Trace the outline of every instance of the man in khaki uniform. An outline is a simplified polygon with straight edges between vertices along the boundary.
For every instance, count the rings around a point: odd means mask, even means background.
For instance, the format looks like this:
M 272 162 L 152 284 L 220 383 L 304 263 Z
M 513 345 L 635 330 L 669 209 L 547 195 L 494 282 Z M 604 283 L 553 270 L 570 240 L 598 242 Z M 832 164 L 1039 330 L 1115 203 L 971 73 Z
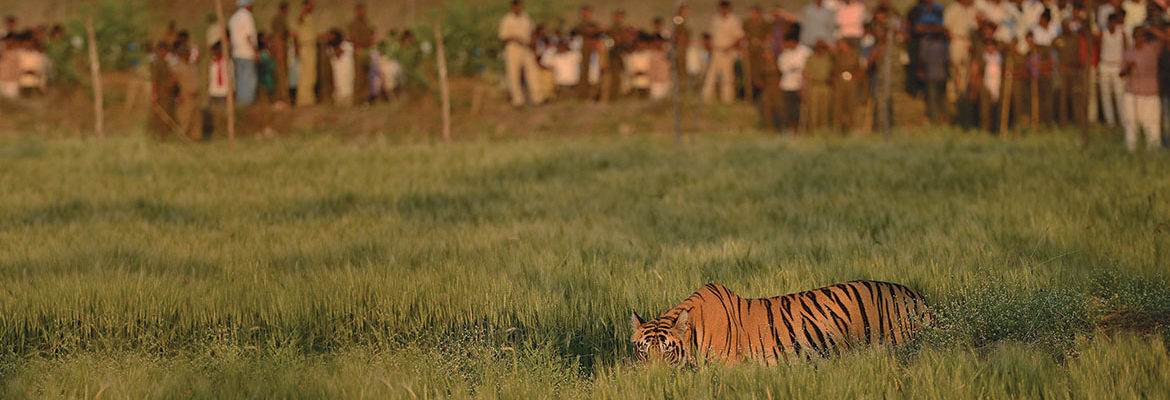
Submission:
M 288 17 L 289 5 L 287 1 L 282 1 L 279 6 L 279 11 L 277 15 L 273 20 L 271 26 L 271 32 L 272 44 L 270 52 L 275 62 L 276 66 L 274 73 L 274 101 L 278 104 L 286 106 L 289 102 L 288 60 L 287 53 L 287 49 L 290 37 L 290 29 L 288 23 Z
M 827 44 L 823 41 L 818 41 L 812 55 L 808 58 L 805 68 L 807 93 L 806 97 L 808 105 L 807 114 L 807 129 L 813 131 L 828 127 L 833 89 L 832 90 L 833 60 Z
M 711 26 L 711 47 L 710 61 L 702 94 L 704 101 L 712 101 L 715 97 L 718 84 L 719 99 L 725 103 L 733 102 L 735 95 L 735 75 L 734 66 L 739 50 L 740 43 L 744 37 L 744 33 L 741 21 L 731 13 L 731 6 L 729 1 L 720 1 L 718 14 L 713 18 Z
M 833 114 L 834 126 L 843 133 L 849 133 L 854 127 L 854 117 L 860 110 L 858 102 L 859 83 L 863 76 L 863 72 L 859 54 L 849 40 L 838 40 L 837 45 L 837 53 L 832 56 L 833 104 Z
M 744 68 L 746 74 L 750 75 L 744 79 L 751 79 L 751 82 L 761 81 L 765 79 L 764 72 L 765 67 L 764 52 L 764 48 L 768 43 L 772 28 L 770 23 L 764 19 L 760 7 L 756 6 L 751 9 L 748 19 L 743 24 L 743 29 L 747 43 L 747 55 Z
M 150 129 L 161 136 L 165 137 L 167 132 L 171 130 L 171 126 L 174 122 L 175 108 L 175 81 L 170 67 L 167 62 L 171 44 L 161 41 L 156 44 L 155 51 L 155 57 L 149 67 L 152 86 L 152 98 L 149 122 Z
M 578 96 L 584 99 L 597 99 L 599 94 L 598 87 L 589 81 L 590 70 L 593 59 L 598 55 L 602 44 L 601 40 L 602 32 L 601 26 L 593 20 L 593 8 L 587 5 L 581 7 L 581 19 L 572 30 L 572 35 L 582 38 L 580 77 L 576 88 Z
M 780 85 L 781 74 L 776 63 L 776 53 L 769 47 L 761 48 L 762 52 L 758 66 L 760 73 L 756 74 L 759 80 L 754 82 L 759 94 L 759 111 L 764 127 L 778 132 L 782 130 L 784 122 L 782 118 L 783 111 L 782 96 Z
M 307 106 L 316 103 L 317 67 L 318 63 L 317 32 L 313 17 L 314 1 L 306 0 L 303 4 L 296 31 L 296 46 L 299 59 L 299 78 L 296 103 L 299 106 Z
M 366 20 L 366 9 L 364 3 L 358 3 L 355 8 L 355 19 L 348 25 L 348 33 L 354 48 L 354 78 L 353 105 L 363 105 L 368 103 L 370 98 L 370 51 L 374 43 L 374 30 Z
M 635 31 L 625 24 L 625 10 L 619 9 L 613 13 L 613 21 L 607 33 L 610 43 L 602 63 L 601 84 L 601 101 L 607 101 L 621 97 L 622 93 L 622 78 L 625 72 L 625 56 L 632 51 Z
M 1091 38 L 1087 29 L 1088 23 L 1075 24 L 1080 29 L 1074 29 L 1074 22 L 1066 19 L 1063 23 L 1063 28 L 1061 36 L 1057 38 L 1053 45 L 1057 49 L 1059 64 L 1059 74 L 1060 82 L 1057 103 L 1057 113 L 1061 125 L 1065 125 L 1072 121 L 1079 127 L 1086 127 L 1088 122 L 1088 96 L 1086 88 L 1088 81 L 1088 69 L 1090 64 L 1089 49 Z
M 171 67 L 171 72 L 178 87 L 178 93 L 175 104 L 175 121 L 178 125 L 179 134 L 195 140 L 199 140 L 201 135 L 200 126 L 201 119 L 200 106 L 200 78 L 196 67 L 188 57 L 178 57 L 176 62 Z M 180 54 L 186 54 L 190 50 L 181 47 L 180 43 L 176 43 L 175 50 Z
M 508 84 L 511 100 L 511 104 L 515 107 L 522 107 L 525 103 L 524 85 L 527 86 L 529 99 L 532 103 L 539 104 L 545 99 L 540 98 L 539 87 L 537 80 L 538 68 L 535 56 L 530 46 L 534 26 L 528 15 L 524 12 L 520 0 L 514 0 L 511 4 L 511 10 L 500 22 L 498 37 L 504 44 L 506 77 Z M 524 79 L 523 86 L 520 79 Z

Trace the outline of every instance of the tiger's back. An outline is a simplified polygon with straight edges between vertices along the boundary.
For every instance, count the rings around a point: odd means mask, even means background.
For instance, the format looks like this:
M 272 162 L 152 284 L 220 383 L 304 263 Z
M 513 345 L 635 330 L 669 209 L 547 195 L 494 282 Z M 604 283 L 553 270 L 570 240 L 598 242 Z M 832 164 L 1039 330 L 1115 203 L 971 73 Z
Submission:
M 793 356 L 804 357 L 816 354 L 823 355 L 859 345 L 898 344 L 907 342 L 929 318 L 926 300 L 917 292 L 903 285 L 876 281 L 851 281 L 803 292 L 768 298 L 744 299 L 720 284 L 708 284 L 696 291 L 682 303 L 663 314 L 658 320 L 675 321 L 685 311 L 689 322 L 683 342 L 687 360 L 697 357 L 722 359 L 729 363 L 744 359 L 756 359 L 771 364 Z

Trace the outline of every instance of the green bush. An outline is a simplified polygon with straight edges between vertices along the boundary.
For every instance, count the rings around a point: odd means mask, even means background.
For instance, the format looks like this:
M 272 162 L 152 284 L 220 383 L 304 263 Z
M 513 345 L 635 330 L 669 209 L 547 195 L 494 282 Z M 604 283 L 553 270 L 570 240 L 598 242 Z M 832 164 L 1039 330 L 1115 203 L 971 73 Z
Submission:
M 1104 314 L 1103 325 L 1111 329 L 1127 329 L 1145 332 L 1153 331 L 1165 334 L 1170 332 L 1170 282 L 1156 277 L 1146 277 L 1123 274 L 1116 271 L 1104 271 L 1093 277 L 1092 295 L 1100 302 L 1100 308 Z
M 84 8 L 80 15 L 93 17 L 95 36 L 100 47 L 98 54 L 103 69 L 126 69 L 131 67 L 145 55 L 141 42 L 147 35 L 145 27 L 149 25 L 147 18 L 147 6 L 144 0 L 101 0 Z M 66 26 L 67 36 L 79 35 L 85 38 L 85 18 L 79 18 L 68 22 Z
M 493 1 L 489 2 L 465 0 L 458 0 L 449 2 L 431 12 L 426 21 L 414 28 L 420 40 L 434 42 L 432 21 L 436 20 L 441 21 L 449 71 L 451 75 L 469 75 L 477 73 L 482 69 L 502 70 L 502 63 L 498 55 L 503 49 L 503 44 L 498 39 L 499 21 L 509 12 L 510 6 L 508 1 Z M 557 14 L 552 5 L 544 2 L 526 2 L 526 11 L 535 23 L 553 20 Z
M 1089 305 L 1083 293 L 1073 289 L 1060 287 L 1043 289 L 997 283 L 988 280 L 979 285 L 962 288 L 948 299 L 934 306 L 932 310 L 935 321 L 923 334 L 923 343 L 978 348 L 994 345 L 1006 341 L 1022 343 L 1039 347 L 1057 354 L 1072 351 L 1077 335 L 1091 332 L 1097 319 L 1095 312 Z

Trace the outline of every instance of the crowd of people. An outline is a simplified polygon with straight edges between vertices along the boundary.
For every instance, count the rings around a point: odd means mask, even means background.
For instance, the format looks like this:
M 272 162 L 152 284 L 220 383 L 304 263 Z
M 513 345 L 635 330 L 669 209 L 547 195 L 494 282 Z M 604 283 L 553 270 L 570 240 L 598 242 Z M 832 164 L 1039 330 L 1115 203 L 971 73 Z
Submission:
M 3 26 L 0 26 L 0 99 L 8 100 L 46 95 L 51 80 L 58 78 L 52 62 L 51 54 L 66 51 L 73 45 L 67 42 L 62 25 L 51 26 L 38 25 L 23 29 L 19 29 L 17 17 L 9 15 L 4 18 Z
M 705 101 L 731 102 L 741 99 L 755 103 L 765 127 L 790 131 L 833 129 L 841 131 L 865 130 L 892 119 L 891 85 L 922 101 L 929 120 L 997 132 L 1020 126 L 1086 126 L 1098 123 L 1124 129 L 1127 147 L 1137 149 L 1142 132 L 1150 149 L 1162 147 L 1161 136 L 1170 134 L 1170 0 L 1111 0 L 1092 8 L 1083 0 L 957 0 L 945 6 L 933 0 L 920 0 L 903 15 L 883 0 L 871 7 L 860 0 L 814 0 L 795 13 L 778 6 L 767 10 L 752 6 L 744 19 L 735 14 L 729 1 L 720 1 L 706 32 L 696 35 L 687 5 L 680 5 L 667 25 L 657 17 L 643 30 L 626 24 L 624 11 L 616 10 L 608 28 L 594 20 L 592 7 L 582 6 L 579 21 L 569 29 L 552 30 L 531 20 L 517 0 L 499 24 L 499 40 L 503 41 L 508 91 L 513 105 L 540 104 L 565 95 L 601 102 L 624 96 L 666 98 L 676 85 L 681 92 L 695 91 Z
M 813 0 L 799 9 L 750 7 L 741 18 L 728 0 L 714 3 L 714 14 L 701 32 L 687 4 L 680 4 L 669 18 L 654 17 L 643 28 L 627 22 L 624 10 L 613 10 L 608 25 L 596 20 L 594 7 L 584 5 L 575 24 L 534 22 L 519 0 L 514 0 L 498 25 L 499 58 L 503 61 L 503 86 L 516 109 L 562 99 L 607 102 L 623 98 L 667 99 L 677 95 L 712 102 L 755 104 L 764 127 L 781 131 L 866 131 L 891 122 L 912 101 L 920 102 L 930 122 L 1005 133 L 1020 127 L 1068 126 L 1086 128 L 1094 124 L 1124 130 L 1127 147 L 1157 148 L 1170 134 L 1170 0 L 1109 0 L 1099 4 L 1083 0 L 956 0 L 944 6 L 935 0 L 920 0 L 902 14 L 886 0 Z M 234 12 L 223 23 L 213 15 L 202 46 L 172 22 L 160 39 L 151 41 L 141 70 L 150 83 L 152 125 L 161 131 L 174 131 L 193 139 L 212 136 L 231 92 L 239 107 L 249 107 L 258 102 L 279 109 L 327 102 L 343 106 L 362 106 L 393 97 L 408 80 L 405 64 L 419 61 L 418 47 L 410 30 L 379 33 L 367 18 L 365 5 L 359 3 L 345 28 L 320 28 L 314 20 L 314 0 L 280 3 L 268 24 L 257 23 L 252 0 L 237 0 Z M 45 53 L 55 46 L 68 46 L 59 27 L 18 30 L 15 18 L 8 17 L 0 35 L 0 98 L 42 94 L 53 72 Z
M 250 107 L 259 102 L 278 110 L 327 102 L 340 106 L 364 106 L 380 100 L 388 100 L 398 92 L 406 81 L 403 62 L 418 59 L 406 49 L 413 49 L 414 35 L 409 30 L 389 32 L 379 43 L 374 28 L 367 19 L 365 4 L 355 6 L 353 18 L 345 28 L 320 28 L 314 20 L 315 0 L 303 0 L 296 16 L 288 2 L 281 2 L 267 29 L 261 31 L 253 13 L 253 0 L 238 0 L 236 9 L 225 25 L 210 15 L 205 44 L 208 54 L 206 80 L 201 79 L 198 69 L 201 55 L 198 46 L 192 43 L 189 33 L 171 24 L 161 39 L 151 45 L 152 54 L 147 64 L 153 102 L 151 126 L 158 132 L 174 132 L 193 139 L 208 139 L 214 134 L 225 110 L 229 92 L 233 94 L 236 107 Z M 206 84 L 206 101 L 201 94 L 201 84 Z

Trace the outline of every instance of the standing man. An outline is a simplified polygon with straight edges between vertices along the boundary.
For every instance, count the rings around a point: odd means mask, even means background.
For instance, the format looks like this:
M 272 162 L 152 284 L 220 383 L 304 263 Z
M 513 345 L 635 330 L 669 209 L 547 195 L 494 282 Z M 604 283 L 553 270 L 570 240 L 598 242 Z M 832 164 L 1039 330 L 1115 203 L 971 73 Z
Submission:
M 1161 111 L 1158 80 L 1158 60 L 1163 44 L 1145 28 L 1138 27 L 1134 32 L 1135 44 L 1134 48 L 1126 52 L 1123 67 L 1123 74 L 1126 78 L 1125 106 L 1121 108 L 1125 114 L 1124 122 L 1126 146 L 1132 152 L 1137 150 L 1139 130 L 1145 133 L 1147 150 L 1152 151 L 1161 148 Z
M 999 128 L 999 113 L 1001 109 L 1000 104 L 1003 86 L 1004 68 L 1004 59 L 1001 47 L 995 40 L 982 40 L 981 44 L 982 48 L 975 61 L 976 69 L 974 76 L 979 80 L 972 85 L 978 87 L 979 118 L 979 127 L 986 132 L 992 132 Z
M 943 24 L 950 38 L 949 47 L 949 56 L 951 71 L 947 87 L 947 100 L 956 105 L 960 115 L 969 116 L 974 104 L 970 104 L 968 94 L 972 47 L 972 37 L 977 28 L 976 11 L 972 0 L 959 0 L 945 7 L 943 19 Z
M 207 17 L 208 28 L 205 32 L 205 39 L 207 48 L 209 49 L 216 44 L 221 42 L 222 38 L 221 23 L 215 14 L 209 14 Z
M 231 44 L 231 51 L 235 71 L 236 97 L 237 105 L 244 107 L 252 105 L 255 99 L 258 83 L 258 75 L 257 64 L 259 57 L 259 46 L 257 32 L 252 12 L 253 6 L 253 0 L 237 0 L 238 9 L 229 20 L 229 33 Z
M 199 123 L 200 109 L 200 80 L 197 67 L 191 57 L 176 57 L 171 66 L 171 71 L 178 87 L 175 108 L 175 118 L 180 134 L 194 140 L 200 139 Z M 189 44 L 177 40 L 173 46 L 174 51 L 180 55 L 189 53 Z
M 621 96 L 622 84 L 622 78 L 625 72 L 625 56 L 632 50 L 635 31 L 624 23 L 626 12 L 620 8 L 613 12 L 612 23 L 607 33 L 609 39 L 606 54 L 602 57 L 601 82 L 601 100 L 605 102 Z
M 758 75 L 760 80 L 752 83 L 759 89 L 758 105 L 761 119 L 765 128 L 778 132 L 783 131 L 783 109 L 782 92 L 780 86 L 781 75 L 777 64 L 778 58 L 771 47 L 765 47 L 759 64 L 755 67 L 762 72 Z
M 285 107 L 289 104 L 288 49 L 288 44 L 291 36 L 288 21 L 289 3 L 283 0 L 279 5 L 278 13 L 272 22 L 270 35 L 271 41 L 270 52 L 276 65 L 274 73 L 274 94 L 273 99 L 277 107 Z
M 296 46 L 296 53 L 299 60 L 299 78 L 296 102 L 298 106 L 306 106 L 314 104 L 316 100 L 317 68 L 318 60 L 317 39 L 318 35 L 312 14 L 315 5 L 313 0 L 304 0 L 298 20 L 295 38 Z
M 784 50 L 784 46 L 783 42 L 788 35 L 792 24 L 796 19 L 793 15 L 778 5 L 771 9 L 771 30 L 770 45 L 776 54 L 781 54 Z
M 687 73 L 686 62 L 687 52 L 690 46 L 692 32 L 688 25 L 689 9 L 684 3 L 677 8 L 676 15 L 671 19 L 674 26 L 671 38 L 673 45 L 673 61 L 678 81 L 679 89 L 690 87 Z
M 744 31 L 740 19 L 731 13 L 731 6 L 729 1 L 724 0 L 719 3 L 717 15 L 713 18 L 711 26 L 712 47 L 711 52 L 711 59 L 703 90 L 703 101 L 711 101 L 715 98 L 717 83 L 719 90 L 719 99 L 725 103 L 731 103 L 735 96 L 735 75 L 734 66 L 737 56 L 740 42 L 744 37 Z
M 228 94 L 231 89 L 228 85 L 228 61 L 223 52 L 223 42 L 217 42 L 210 47 L 210 53 L 208 69 L 208 99 L 203 118 L 203 137 L 205 141 L 212 137 L 223 119 Z
M 1099 58 L 1098 67 L 1101 103 L 1101 114 L 1107 126 L 1116 127 L 1120 116 L 1125 83 L 1120 74 L 1125 50 L 1128 48 L 1128 41 L 1121 25 L 1122 21 L 1122 16 L 1116 12 L 1108 16 L 1107 28 L 1100 33 L 1099 46 Z
M 849 41 L 851 46 L 855 51 L 861 48 L 861 40 L 865 33 L 864 27 L 866 16 L 866 9 L 865 4 L 857 0 L 844 0 L 837 8 L 835 15 L 835 20 L 838 31 L 837 33 L 841 40 Z
M 504 16 L 500 23 L 498 37 L 504 44 L 506 76 L 510 94 L 512 107 L 519 107 L 525 105 L 525 97 L 524 86 L 526 84 L 529 96 L 528 100 L 535 104 L 539 104 L 544 100 L 539 97 L 537 78 L 538 68 L 534 55 L 529 45 L 533 31 L 533 25 L 528 15 L 524 13 L 522 3 L 518 0 L 512 0 L 510 12 Z
M 836 17 L 835 10 L 827 4 L 825 0 L 817 0 L 806 5 L 803 9 L 800 24 L 800 43 L 805 46 L 812 48 L 816 46 L 818 42 L 824 41 L 828 45 L 834 44 L 834 34 L 836 30 Z
M 909 94 L 916 95 L 926 89 L 924 82 L 920 76 L 923 69 L 922 48 L 926 40 L 945 40 L 945 30 L 943 26 L 943 20 L 944 8 L 934 0 L 920 0 L 907 14 L 907 21 L 910 32 L 906 50 L 909 56 L 908 71 L 906 78 L 906 87 Z M 943 57 L 947 56 L 944 52 Z
M 1067 124 L 1072 121 L 1079 127 L 1086 127 L 1088 122 L 1088 101 L 1086 87 L 1086 79 L 1090 61 L 1090 55 L 1089 48 L 1091 39 L 1088 34 L 1089 26 L 1067 19 L 1064 22 L 1063 32 L 1053 45 L 1058 55 L 1060 85 L 1057 100 L 1057 112 L 1059 120 L 1062 125 Z
M 925 35 L 920 44 L 920 56 L 922 69 L 919 73 L 919 77 L 923 83 L 925 89 L 927 114 L 931 122 L 936 124 L 947 121 L 946 94 L 947 77 L 949 66 L 948 52 L 944 36 L 941 34 Z
M 1127 35 L 1127 37 L 1131 43 L 1135 42 L 1134 33 L 1135 28 L 1147 23 L 1148 13 L 1148 6 L 1146 0 L 1123 0 L 1121 3 L 1121 10 L 1124 11 L 1123 27 Z
M 829 120 L 832 101 L 832 55 L 829 49 L 829 45 L 824 41 L 818 41 L 811 55 L 807 58 L 804 69 L 807 88 L 806 96 L 807 110 L 807 117 L 804 123 L 809 131 L 815 131 L 829 126 Z
M 755 6 L 750 10 L 748 19 L 743 24 L 747 46 L 747 54 L 744 67 L 745 79 L 749 79 L 758 90 L 766 79 L 764 50 L 771 33 L 771 24 L 763 18 L 761 7 Z M 746 94 L 754 99 L 754 93 Z
M 371 93 L 370 82 L 370 72 L 371 58 L 370 51 L 374 43 L 375 32 L 367 21 L 365 3 L 358 3 L 355 7 L 355 19 L 348 25 L 348 33 L 354 49 L 354 74 L 353 103 L 356 106 L 366 105 L 369 101 Z
M 856 128 L 854 116 L 860 112 L 858 97 L 860 87 L 859 83 L 864 73 L 859 52 L 853 46 L 851 40 L 838 40 L 837 45 L 837 52 L 832 56 L 833 104 L 833 118 L 835 127 L 842 133 L 846 134 Z
M 151 109 L 149 122 L 150 128 L 162 137 L 165 137 L 167 131 L 171 130 L 174 123 L 175 109 L 175 80 L 167 60 L 170 53 L 170 44 L 159 41 L 155 47 L 155 56 L 149 66 L 152 90 Z
M 596 62 L 599 69 L 602 28 L 593 19 L 593 10 L 591 6 L 583 5 L 580 12 L 582 18 L 573 29 L 571 34 L 580 38 L 582 43 L 581 52 L 581 60 L 579 68 L 579 80 L 577 84 L 577 95 L 584 99 L 596 100 L 599 94 L 598 87 L 590 81 L 591 72 Z
M 799 36 L 790 34 L 782 40 L 782 51 L 778 58 L 778 65 L 781 75 L 780 85 L 781 93 L 781 123 L 785 129 L 794 132 L 798 129 L 801 101 L 804 90 L 805 73 L 806 63 L 813 52 L 810 48 L 799 43 Z

